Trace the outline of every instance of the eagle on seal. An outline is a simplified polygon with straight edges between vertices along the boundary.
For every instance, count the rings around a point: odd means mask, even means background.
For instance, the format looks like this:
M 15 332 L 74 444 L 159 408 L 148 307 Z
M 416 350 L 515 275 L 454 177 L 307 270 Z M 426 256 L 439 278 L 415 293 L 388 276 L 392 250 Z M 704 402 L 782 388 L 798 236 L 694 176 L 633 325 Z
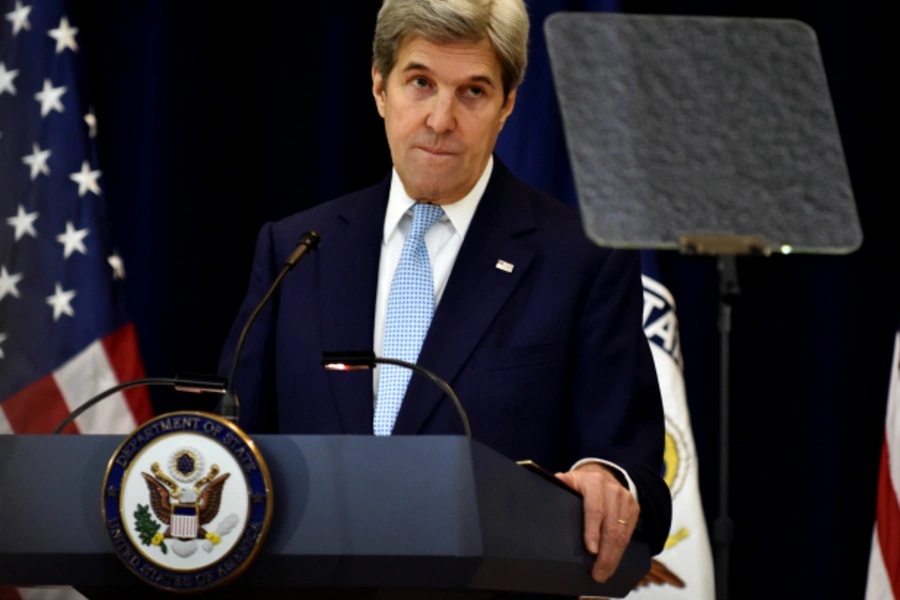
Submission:
M 165 538 L 190 538 L 204 539 L 208 533 L 202 526 L 210 523 L 215 519 L 220 509 L 224 485 L 231 473 L 226 473 L 210 482 L 203 491 L 198 501 L 194 492 L 188 490 L 176 491 L 176 499 L 196 500 L 192 502 L 172 502 L 169 490 L 156 479 L 146 473 L 142 473 L 147 483 L 150 494 L 150 505 L 157 518 L 164 524 L 168 526 L 164 534 Z M 179 513 L 188 515 L 188 519 L 195 522 L 195 526 L 190 528 L 192 533 L 196 527 L 195 535 L 184 536 L 172 531 L 173 516 L 178 519 Z

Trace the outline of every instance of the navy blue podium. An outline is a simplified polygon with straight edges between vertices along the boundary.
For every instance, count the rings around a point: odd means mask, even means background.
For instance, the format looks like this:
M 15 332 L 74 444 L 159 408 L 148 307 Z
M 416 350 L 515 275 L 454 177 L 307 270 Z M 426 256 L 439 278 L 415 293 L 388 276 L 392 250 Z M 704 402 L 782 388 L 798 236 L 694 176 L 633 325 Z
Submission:
M 526 470 L 478 442 L 461 437 L 286 436 L 262 435 L 254 438 L 271 471 L 274 502 L 272 525 L 257 560 L 232 584 L 193 597 L 238 598 L 259 597 L 274 598 L 482 598 L 535 595 L 624 597 L 650 568 L 648 546 L 637 538 L 631 543 L 615 576 L 605 585 L 590 579 L 591 557 L 583 547 L 581 499 Z M 120 562 L 106 533 L 101 514 L 101 488 L 106 466 L 123 437 L 117 436 L 0 435 L 0 585 L 73 585 L 90 598 L 152 598 L 171 595 L 138 581 Z

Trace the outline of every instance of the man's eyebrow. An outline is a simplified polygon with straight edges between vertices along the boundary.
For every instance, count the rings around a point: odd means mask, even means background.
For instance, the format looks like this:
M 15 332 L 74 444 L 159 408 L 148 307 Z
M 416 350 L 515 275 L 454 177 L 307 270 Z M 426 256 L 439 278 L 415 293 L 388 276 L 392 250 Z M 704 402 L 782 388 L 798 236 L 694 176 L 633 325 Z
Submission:
M 407 64 L 403 71 L 404 72 L 415 70 L 430 71 L 430 70 L 427 66 L 420 63 L 412 62 Z
M 470 81 L 484 83 L 492 87 L 496 87 L 493 79 L 488 76 L 482 75 L 476 75 L 471 78 Z
M 430 72 L 431 70 L 429 67 L 421 63 L 413 62 L 409 62 L 402 70 L 402 72 L 419 71 Z M 492 87 L 496 87 L 494 80 L 490 77 L 486 75 L 474 75 L 469 80 L 470 82 L 479 83 L 483 83 Z

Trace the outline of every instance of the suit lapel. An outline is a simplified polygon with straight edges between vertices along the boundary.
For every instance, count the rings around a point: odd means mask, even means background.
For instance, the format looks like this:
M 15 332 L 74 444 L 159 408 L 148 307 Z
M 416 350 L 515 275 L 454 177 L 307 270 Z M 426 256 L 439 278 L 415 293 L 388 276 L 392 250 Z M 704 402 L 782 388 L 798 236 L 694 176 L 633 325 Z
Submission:
M 527 270 L 533 258 L 533 252 L 517 240 L 516 236 L 535 228 L 529 205 L 514 191 L 520 184 L 496 157 L 494 171 L 461 247 L 442 298 L 437 308 L 417 363 L 430 369 L 451 383 L 475 349 L 486 331 Z M 394 434 L 417 434 L 439 402 L 450 402 L 434 384 L 421 377 L 413 376 L 393 430 Z M 498 259 L 514 265 L 512 273 L 497 268 Z
M 337 216 L 338 222 L 330 239 L 323 240 L 320 250 L 321 269 L 322 347 L 324 351 L 344 351 L 371 350 L 373 346 L 374 317 L 377 279 L 383 234 L 383 224 L 390 179 L 389 178 L 340 210 Z M 352 373 L 336 373 L 329 377 L 334 395 L 334 400 L 342 422 L 344 432 L 348 434 L 372 434 L 373 394 L 371 371 Z

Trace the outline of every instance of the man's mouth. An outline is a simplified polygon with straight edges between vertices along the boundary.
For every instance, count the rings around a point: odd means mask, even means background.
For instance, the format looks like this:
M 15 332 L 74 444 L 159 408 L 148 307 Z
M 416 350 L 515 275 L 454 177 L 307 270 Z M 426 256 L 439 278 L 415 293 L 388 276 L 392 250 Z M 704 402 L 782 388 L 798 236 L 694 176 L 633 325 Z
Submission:
M 437 147 L 422 146 L 418 146 L 419 149 L 427 153 L 438 156 L 451 156 L 457 154 L 449 150 Z

